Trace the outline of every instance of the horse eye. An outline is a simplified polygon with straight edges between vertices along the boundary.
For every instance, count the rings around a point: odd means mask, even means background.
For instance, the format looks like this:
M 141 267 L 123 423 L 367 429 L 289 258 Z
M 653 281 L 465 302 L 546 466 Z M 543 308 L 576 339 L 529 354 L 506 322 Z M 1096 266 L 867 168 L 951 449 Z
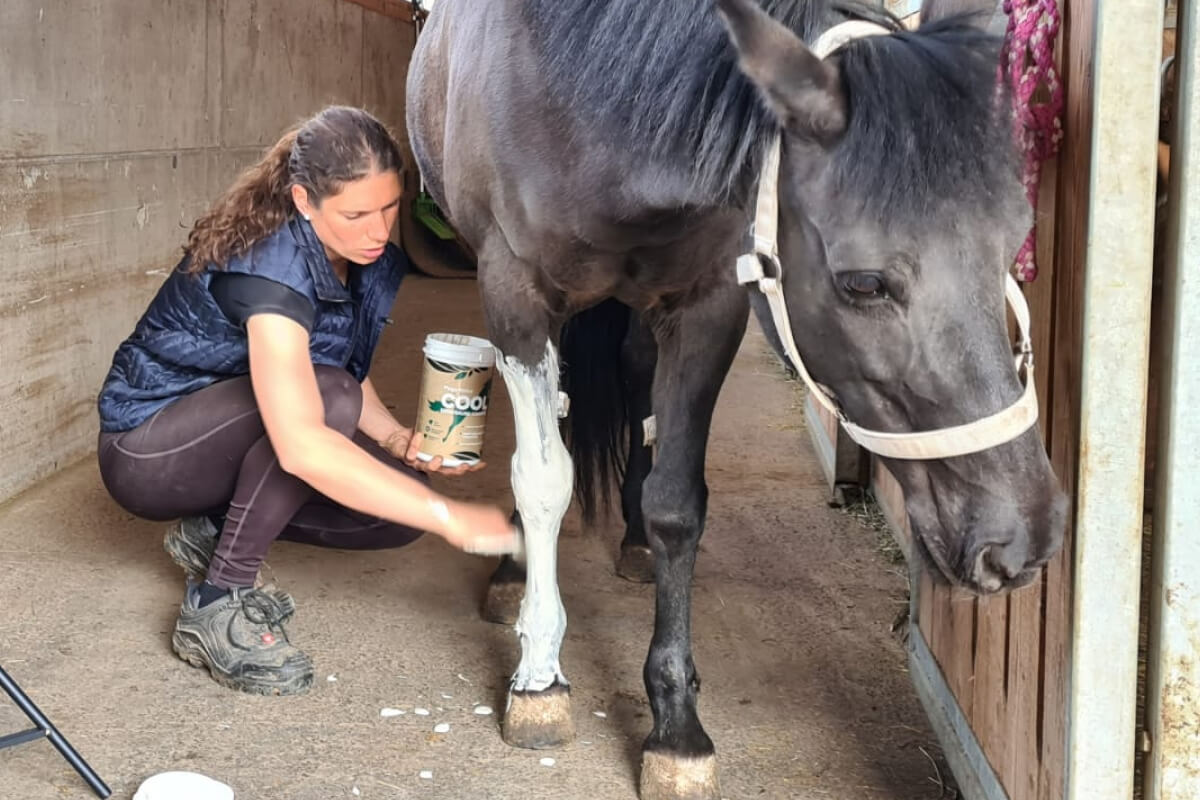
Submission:
M 888 296 L 887 286 L 881 274 L 870 272 L 852 272 L 842 277 L 842 286 L 847 292 L 864 298 L 869 297 L 884 297 Z

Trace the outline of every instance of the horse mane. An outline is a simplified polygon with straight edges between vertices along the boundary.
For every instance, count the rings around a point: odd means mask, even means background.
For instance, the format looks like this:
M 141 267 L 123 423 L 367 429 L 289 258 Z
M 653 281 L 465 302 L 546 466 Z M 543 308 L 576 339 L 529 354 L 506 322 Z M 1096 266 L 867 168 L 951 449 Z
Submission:
M 998 60 L 1002 39 L 985 31 L 968 15 L 958 15 L 924 24 L 919 29 L 853 41 L 840 50 L 841 73 L 850 103 L 847 131 L 833 150 L 836 191 L 858 199 L 865 212 L 883 219 L 906 220 L 935 213 L 946 197 L 957 203 L 979 203 L 988 210 L 1011 195 L 1005 191 L 1018 176 L 1007 83 L 998 81 Z M 975 189 L 971 196 L 964 196 L 965 186 Z
M 611 137 L 611 147 L 641 152 L 647 161 L 689 175 L 693 201 L 744 201 L 778 126 L 751 83 L 736 66 L 737 55 L 710 0 L 530 0 L 522 5 L 542 72 L 552 97 L 569 116 Z M 998 113 L 996 77 L 1000 39 L 981 30 L 967 14 L 930 22 L 907 32 L 891 14 L 856 0 L 759 0 L 765 11 L 810 44 L 827 28 L 846 18 L 870 19 L 895 31 L 892 36 L 855 40 L 840 51 L 841 70 L 850 100 L 849 127 L 833 152 L 837 183 L 875 213 L 927 213 L 952 187 L 957 195 L 965 184 L 978 186 L 983 200 L 990 188 L 1016 174 L 1008 115 Z
M 711 0 L 531 0 L 521 4 L 538 59 L 552 97 L 568 115 L 592 128 L 611 133 L 613 147 L 642 151 L 651 162 L 678 167 L 691 177 L 694 194 L 712 201 L 749 187 L 746 178 L 754 176 L 777 126 L 751 82 L 737 69 L 737 55 Z M 899 29 L 896 19 L 877 8 L 851 0 L 760 0 L 764 10 L 809 43 L 838 18 L 864 18 Z

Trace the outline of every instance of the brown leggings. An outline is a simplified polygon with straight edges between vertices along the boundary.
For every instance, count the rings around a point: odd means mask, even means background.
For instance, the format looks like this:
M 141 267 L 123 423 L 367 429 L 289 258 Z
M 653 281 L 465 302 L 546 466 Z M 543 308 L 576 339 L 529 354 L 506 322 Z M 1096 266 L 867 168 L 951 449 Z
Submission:
M 316 492 L 308 484 L 282 470 L 262 424 L 248 375 L 223 381 L 183 397 L 129 432 L 100 434 L 98 455 L 102 480 L 115 501 L 132 514 L 155 521 L 194 516 L 225 517 L 207 580 L 220 588 L 251 586 L 271 543 L 277 539 L 345 549 L 380 549 L 407 545 L 422 535 L 419 531 L 349 509 Z M 350 374 L 336 367 L 315 367 L 327 425 L 349 437 L 379 460 L 424 482 L 428 477 L 393 457 L 357 429 L 362 403 L 361 387 Z

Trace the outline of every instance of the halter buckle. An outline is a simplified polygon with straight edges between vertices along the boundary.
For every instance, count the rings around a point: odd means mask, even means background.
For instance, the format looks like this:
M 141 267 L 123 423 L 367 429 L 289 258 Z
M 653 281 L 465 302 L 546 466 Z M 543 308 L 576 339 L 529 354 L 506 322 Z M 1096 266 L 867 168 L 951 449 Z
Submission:
M 1031 340 L 1025 339 L 1019 343 L 1018 352 L 1022 364 L 1027 372 L 1032 372 L 1034 368 L 1034 354 Z

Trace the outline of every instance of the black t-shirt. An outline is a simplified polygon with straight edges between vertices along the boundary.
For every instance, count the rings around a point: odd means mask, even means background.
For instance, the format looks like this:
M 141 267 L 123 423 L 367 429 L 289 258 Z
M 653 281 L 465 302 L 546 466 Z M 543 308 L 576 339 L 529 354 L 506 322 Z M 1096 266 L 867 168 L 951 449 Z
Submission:
M 244 329 L 248 319 L 255 313 L 271 313 L 278 314 L 293 320 L 311 333 L 314 321 L 315 311 L 312 305 L 304 296 L 282 283 L 254 275 L 221 272 L 213 275 L 210 280 L 209 289 L 220 310 L 231 323 Z

